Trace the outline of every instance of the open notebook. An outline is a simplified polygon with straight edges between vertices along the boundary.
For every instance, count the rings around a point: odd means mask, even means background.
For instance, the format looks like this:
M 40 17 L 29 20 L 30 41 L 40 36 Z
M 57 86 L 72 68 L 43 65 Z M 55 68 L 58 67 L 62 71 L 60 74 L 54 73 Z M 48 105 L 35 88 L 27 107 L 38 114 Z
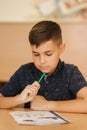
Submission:
M 18 124 L 29 125 L 45 125 L 60 124 L 69 123 L 69 121 L 61 115 L 58 113 L 51 111 L 11 111 L 10 113 L 11 115 Z

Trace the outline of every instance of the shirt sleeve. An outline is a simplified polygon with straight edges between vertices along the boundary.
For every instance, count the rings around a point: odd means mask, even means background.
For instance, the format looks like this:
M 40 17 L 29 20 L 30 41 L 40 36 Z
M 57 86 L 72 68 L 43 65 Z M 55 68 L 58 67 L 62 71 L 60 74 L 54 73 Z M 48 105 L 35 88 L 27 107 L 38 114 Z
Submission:
M 2 89 L 0 91 L 1 94 L 8 97 L 13 96 L 15 96 L 21 92 L 22 90 L 21 89 L 20 80 L 19 76 L 20 77 L 19 75 L 21 74 L 21 66 L 13 75 L 7 83 L 3 86 L 2 85 Z
M 72 71 L 72 73 L 70 77 L 70 78 L 69 82 L 70 80 L 69 85 L 70 91 L 76 96 L 77 93 L 81 88 L 86 87 L 87 87 L 87 82 L 78 68 L 79 67 L 74 67 Z

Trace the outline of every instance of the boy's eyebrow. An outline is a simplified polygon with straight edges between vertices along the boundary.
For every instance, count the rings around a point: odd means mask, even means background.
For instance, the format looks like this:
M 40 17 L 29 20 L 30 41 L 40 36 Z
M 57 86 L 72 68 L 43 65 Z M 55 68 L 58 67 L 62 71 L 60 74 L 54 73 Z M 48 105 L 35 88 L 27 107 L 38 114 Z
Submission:
M 45 53 L 48 53 L 53 51 L 49 50 L 47 51 L 43 52 Z M 38 53 L 40 52 L 32 51 L 34 53 Z
M 33 51 L 31 52 L 36 53 L 37 53 L 39 52 Z

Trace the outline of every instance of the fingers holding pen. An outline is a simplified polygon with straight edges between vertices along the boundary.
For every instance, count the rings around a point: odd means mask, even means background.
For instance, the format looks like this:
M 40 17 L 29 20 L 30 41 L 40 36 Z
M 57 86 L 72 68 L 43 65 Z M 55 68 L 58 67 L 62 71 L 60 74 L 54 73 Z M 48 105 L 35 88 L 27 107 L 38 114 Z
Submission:
M 30 85 L 29 85 L 25 88 L 29 90 L 27 90 L 29 93 L 29 95 L 36 95 L 37 94 L 40 87 L 40 84 L 36 81 Z
M 30 85 L 27 85 L 24 90 L 23 90 L 19 96 L 19 100 L 23 103 L 25 103 L 33 100 L 36 95 L 37 94 L 40 87 L 40 84 L 36 81 Z

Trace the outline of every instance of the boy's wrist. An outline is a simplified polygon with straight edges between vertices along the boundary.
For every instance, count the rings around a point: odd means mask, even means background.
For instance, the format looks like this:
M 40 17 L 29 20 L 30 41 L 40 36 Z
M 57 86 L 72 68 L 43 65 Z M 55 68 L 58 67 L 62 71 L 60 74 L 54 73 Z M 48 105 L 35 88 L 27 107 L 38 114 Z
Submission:
M 47 101 L 47 109 L 51 111 L 54 111 L 55 109 L 54 105 L 54 101 Z
M 18 105 L 23 104 L 21 103 L 25 103 L 21 100 L 20 95 L 16 95 L 18 96 L 15 96 L 15 101 L 17 104 Z

